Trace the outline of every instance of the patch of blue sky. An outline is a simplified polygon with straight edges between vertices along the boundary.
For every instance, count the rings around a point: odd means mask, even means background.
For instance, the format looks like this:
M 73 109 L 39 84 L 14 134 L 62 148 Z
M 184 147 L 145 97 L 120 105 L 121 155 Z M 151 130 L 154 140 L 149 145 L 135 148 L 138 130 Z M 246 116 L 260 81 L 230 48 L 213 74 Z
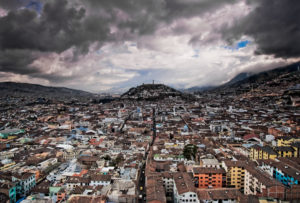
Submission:
M 38 1 L 30 1 L 26 4 L 25 8 L 29 9 L 33 9 L 34 10 L 38 13 L 40 14 L 42 11 L 43 7 L 43 3 L 42 3 Z
M 245 40 L 243 41 L 238 42 L 236 48 L 238 49 L 246 47 L 250 42 L 251 41 Z
M 234 51 L 236 51 L 242 48 L 243 48 L 247 47 L 249 43 L 252 43 L 248 40 L 242 40 L 244 41 L 239 41 L 236 45 L 232 46 L 225 46 L 222 48 L 228 49 Z
M 194 51 L 194 55 L 191 57 L 196 58 L 200 57 L 199 56 L 199 51 L 200 53 L 199 49 L 195 49 Z
M 96 54 L 100 55 L 102 52 L 102 50 L 100 49 L 96 51 Z

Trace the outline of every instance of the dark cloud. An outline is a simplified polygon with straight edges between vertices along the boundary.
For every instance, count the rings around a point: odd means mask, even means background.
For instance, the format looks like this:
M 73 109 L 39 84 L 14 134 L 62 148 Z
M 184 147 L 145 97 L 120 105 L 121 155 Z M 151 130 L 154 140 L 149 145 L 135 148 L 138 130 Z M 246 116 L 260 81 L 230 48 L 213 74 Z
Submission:
M 69 76 L 64 76 L 55 73 L 51 74 L 44 73 L 44 71 L 33 66 L 31 64 L 34 60 L 39 58 L 40 54 L 29 51 L 31 50 L 12 49 L 8 49 L 10 50 L 0 51 L 0 71 L 4 78 L 5 74 L 2 73 L 14 73 L 15 73 L 23 75 L 28 75 L 29 77 L 36 78 L 40 78 L 48 80 L 54 82 L 61 82 L 72 79 L 79 76 L 73 76 L 72 78 Z
M 221 7 L 225 4 L 235 3 L 237 0 L 169 0 L 133 0 L 129 1 L 111 0 L 85 0 L 85 1 L 91 10 L 97 11 L 102 8 L 106 13 L 107 11 L 112 18 L 109 20 L 116 20 L 119 28 L 130 28 L 132 32 L 138 33 L 140 35 L 153 33 L 158 25 L 170 23 L 175 20 L 179 18 L 188 18 L 201 15 L 204 13 L 210 12 L 217 8 Z M 128 20 L 123 21 L 119 21 L 116 19 L 119 9 L 129 16 Z
M 85 10 L 83 9 L 67 8 L 67 0 L 57 0 L 52 3 L 45 4 L 43 12 L 41 16 L 37 17 L 37 12 L 25 9 L 24 9 L 13 12 L 9 12 L 7 16 L 0 18 L 0 49 L 27 49 L 45 52 L 55 52 L 59 53 L 73 46 L 85 50 L 90 43 L 94 41 L 104 41 L 108 32 L 107 26 L 99 19 L 93 19 L 93 17 L 84 18 L 85 14 Z
M 22 7 L 22 2 L 17 0 L 0 0 L 0 6 L 5 9 L 10 9 L 8 10 L 19 8 L 21 5 Z
M 256 50 L 256 54 L 262 54 L 273 55 L 276 57 L 281 57 L 285 58 L 298 57 L 300 56 L 300 7 L 300 0 L 262 0 L 247 0 L 248 4 L 256 7 L 250 14 L 240 21 L 233 27 L 225 29 L 224 35 L 229 41 L 239 39 L 243 35 L 247 35 L 253 37 L 255 41 L 258 45 L 258 49 Z
M 60 53 L 70 48 L 74 48 L 74 58 L 76 61 L 77 56 L 87 53 L 92 43 L 98 43 L 98 47 L 107 42 L 116 42 L 135 38 L 136 37 L 153 33 L 160 26 L 171 22 L 179 18 L 187 18 L 200 15 L 213 10 L 225 4 L 237 2 L 237 0 L 153 0 L 131 0 L 129 1 L 117 0 L 37 0 L 33 1 L 27 0 L 0 0 L 0 6 L 9 12 L 7 15 L 0 18 L 0 70 L 3 72 L 8 72 L 46 78 L 42 70 L 31 66 L 34 60 L 38 57 L 36 53 Z M 27 5 L 31 5 L 32 2 L 42 6 L 41 10 L 27 9 Z M 52 76 L 49 76 L 49 80 L 53 80 Z M 111 32 L 114 26 L 115 31 Z
M 34 10 L 22 9 L 9 11 L 8 15 L 0 18 L 0 59 L 0 67 L 1 71 L 12 72 L 20 74 L 24 74 L 41 71 L 29 66 L 36 58 L 31 56 L 33 52 L 53 52 L 60 53 L 74 46 L 77 54 L 86 53 L 90 44 L 94 42 L 104 42 L 107 38 L 107 34 L 109 33 L 108 24 L 96 17 L 92 16 L 85 17 L 85 8 L 77 9 L 69 6 L 67 0 L 56 0 L 45 4 L 41 15 L 39 16 Z
M 29 51 L 31 50 L 19 49 L 9 49 L 7 50 L 0 51 L 0 72 L 6 72 L 24 74 L 31 74 L 40 72 L 36 68 L 30 67 L 27 65 L 37 58 Z

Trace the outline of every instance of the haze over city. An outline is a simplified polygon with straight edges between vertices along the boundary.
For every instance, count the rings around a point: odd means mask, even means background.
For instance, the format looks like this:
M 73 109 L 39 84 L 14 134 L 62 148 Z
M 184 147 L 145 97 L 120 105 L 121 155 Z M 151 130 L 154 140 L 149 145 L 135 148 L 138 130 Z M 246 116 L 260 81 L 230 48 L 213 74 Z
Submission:
M 299 37 L 300 3 L 296 0 L 191 0 L 133 0 L 129 1 L 109 0 L 0 0 L 0 81 L 7 81 L 31 83 L 53 86 L 61 86 L 94 92 L 123 92 L 131 87 L 154 80 L 181 89 L 197 86 L 213 86 L 223 84 L 242 72 L 258 72 L 290 64 L 298 61 L 300 52 Z

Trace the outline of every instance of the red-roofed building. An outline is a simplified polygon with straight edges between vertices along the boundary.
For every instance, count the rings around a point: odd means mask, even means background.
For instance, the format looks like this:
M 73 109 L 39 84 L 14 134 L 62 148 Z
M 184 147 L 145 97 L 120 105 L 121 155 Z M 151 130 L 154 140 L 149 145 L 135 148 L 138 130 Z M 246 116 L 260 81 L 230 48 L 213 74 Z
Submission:
M 99 146 L 103 141 L 102 137 L 101 139 L 92 139 L 88 142 L 92 145 L 95 146 Z

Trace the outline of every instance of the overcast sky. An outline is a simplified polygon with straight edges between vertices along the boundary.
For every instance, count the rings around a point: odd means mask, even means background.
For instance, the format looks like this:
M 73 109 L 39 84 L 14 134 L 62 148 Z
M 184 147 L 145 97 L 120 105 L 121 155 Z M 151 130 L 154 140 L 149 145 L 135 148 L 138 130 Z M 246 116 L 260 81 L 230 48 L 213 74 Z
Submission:
M 229 80 L 239 73 L 244 72 L 255 72 L 273 68 L 299 61 L 300 51 L 300 0 L 294 0 L 33 0 L 0 0 L 0 81 L 24 82 L 55 86 L 62 86 L 94 92 L 124 91 L 131 87 L 154 80 L 178 88 L 187 88 L 196 86 L 219 85 Z

